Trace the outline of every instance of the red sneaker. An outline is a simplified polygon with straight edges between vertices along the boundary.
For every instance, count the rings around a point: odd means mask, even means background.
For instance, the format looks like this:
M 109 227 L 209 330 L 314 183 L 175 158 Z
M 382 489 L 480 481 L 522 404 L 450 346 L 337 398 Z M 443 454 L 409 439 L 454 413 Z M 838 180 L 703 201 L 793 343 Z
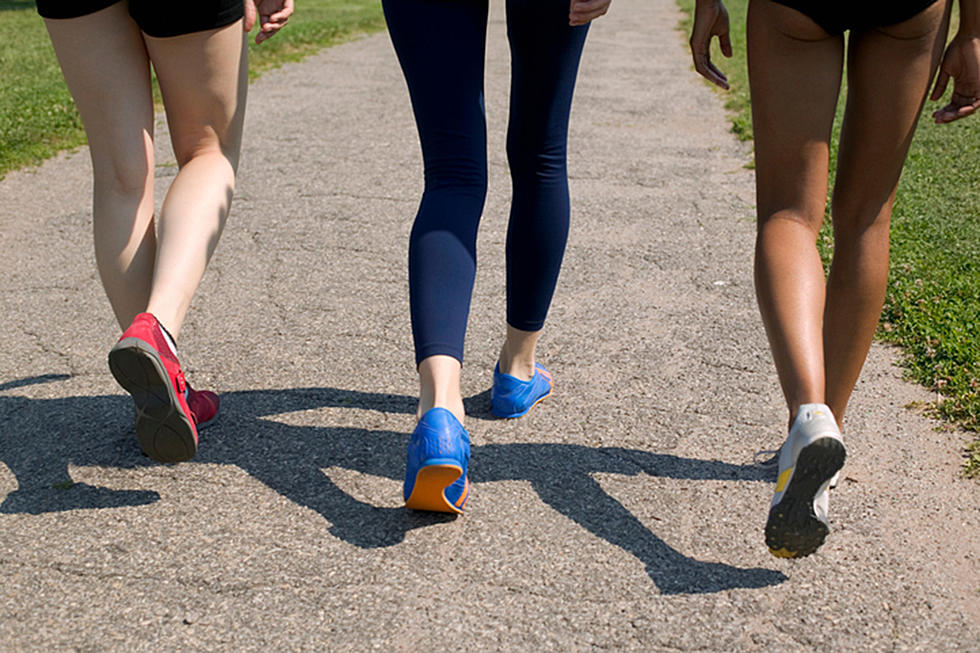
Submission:
M 211 424 L 217 416 L 219 408 L 220 402 L 219 396 L 213 392 L 205 390 L 195 390 L 187 383 L 187 403 L 190 409 L 193 420 L 197 428 L 201 429 Z
M 146 455 L 160 462 L 172 463 L 190 460 L 196 454 L 198 438 L 194 417 L 185 397 L 186 382 L 178 361 L 163 335 L 162 326 L 152 314 L 140 313 L 108 354 L 109 369 L 119 384 L 132 395 L 136 408 L 136 430 L 138 442 Z

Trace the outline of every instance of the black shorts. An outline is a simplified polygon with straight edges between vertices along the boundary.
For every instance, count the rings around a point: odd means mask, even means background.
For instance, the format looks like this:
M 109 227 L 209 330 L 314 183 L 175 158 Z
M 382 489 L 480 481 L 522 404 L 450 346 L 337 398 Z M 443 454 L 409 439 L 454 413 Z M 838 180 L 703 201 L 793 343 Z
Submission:
M 831 35 L 838 35 L 850 29 L 860 30 L 893 25 L 912 18 L 936 2 L 935 0 L 772 0 L 779 4 L 790 7 L 805 14 Z
M 224 27 L 244 17 L 243 0 L 128 0 L 129 13 L 144 33 L 152 37 L 170 37 Z M 43 17 L 54 19 L 74 18 L 90 14 L 115 4 L 121 0 L 36 0 L 38 13 Z

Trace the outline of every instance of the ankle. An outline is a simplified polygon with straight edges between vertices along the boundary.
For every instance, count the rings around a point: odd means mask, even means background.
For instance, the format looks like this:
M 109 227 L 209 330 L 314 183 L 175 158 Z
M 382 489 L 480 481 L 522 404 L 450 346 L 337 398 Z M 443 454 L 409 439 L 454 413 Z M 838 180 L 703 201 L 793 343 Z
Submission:
M 536 345 L 541 331 L 531 332 L 518 330 L 508 324 L 507 333 L 498 358 L 498 368 L 500 372 L 517 378 L 524 381 L 528 381 L 534 376 L 536 359 L 535 355 Z
M 519 356 L 511 355 L 505 342 L 498 359 L 498 368 L 501 373 L 509 375 L 525 381 L 530 380 L 533 376 L 535 368 L 535 359 L 532 351 L 530 355 Z
M 434 406 L 449 410 L 462 423 L 465 415 L 460 388 L 461 362 L 447 355 L 436 355 L 424 359 L 419 366 L 419 401 L 416 413 L 417 420 Z
M 420 397 L 417 408 L 416 415 L 416 421 L 420 420 L 424 414 L 433 408 L 443 408 L 450 411 L 462 425 L 465 420 L 465 411 L 461 397 L 439 401 L 434 400 L 431 398 Z

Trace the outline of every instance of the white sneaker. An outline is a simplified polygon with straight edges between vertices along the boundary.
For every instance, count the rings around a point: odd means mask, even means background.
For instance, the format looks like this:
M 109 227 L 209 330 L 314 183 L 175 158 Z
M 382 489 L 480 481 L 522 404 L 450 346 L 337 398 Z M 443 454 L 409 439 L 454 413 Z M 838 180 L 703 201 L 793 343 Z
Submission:
M 796 558 L 811 554 L 822 545 L 829 531 L 827 515 L 829 499 L 828 490 L 843 465 L 846 455 L 840 431 L 830 410 L 825 404 L 805 404 L 800 406 L 797 416 L 779 455 L 779 475 L 765 530 L 766 542 L 771 553 L 777 557 Z

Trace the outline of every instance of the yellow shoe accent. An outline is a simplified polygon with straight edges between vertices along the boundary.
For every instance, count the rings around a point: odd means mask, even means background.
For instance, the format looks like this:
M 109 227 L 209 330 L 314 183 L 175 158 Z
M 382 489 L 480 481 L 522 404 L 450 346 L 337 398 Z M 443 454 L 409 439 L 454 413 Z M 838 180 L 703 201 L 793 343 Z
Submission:
M 793 558 L 797 557 L 797 551 L 790 551 L 783 547 L 779 549 L 774 549 L 770 548 L 769 550 L 772 555 L 776 557 L 783 558 Z
M 462 473 L 462 468 L 455 465 L 432 465 L 419 468 L 411 494 L 404 504 L 409 509 L 462 514 L 462 509 L 451 504 L 444 495 L 444 490 L 458 479 Z M 463 497 L 467 496 L 469 492 L 464 492 Z
M 788 483 L 794 469 L 794 467 L 790 467 L 785 470 L 779 475 L 775 492 L 778 493 L 783 491 Z

